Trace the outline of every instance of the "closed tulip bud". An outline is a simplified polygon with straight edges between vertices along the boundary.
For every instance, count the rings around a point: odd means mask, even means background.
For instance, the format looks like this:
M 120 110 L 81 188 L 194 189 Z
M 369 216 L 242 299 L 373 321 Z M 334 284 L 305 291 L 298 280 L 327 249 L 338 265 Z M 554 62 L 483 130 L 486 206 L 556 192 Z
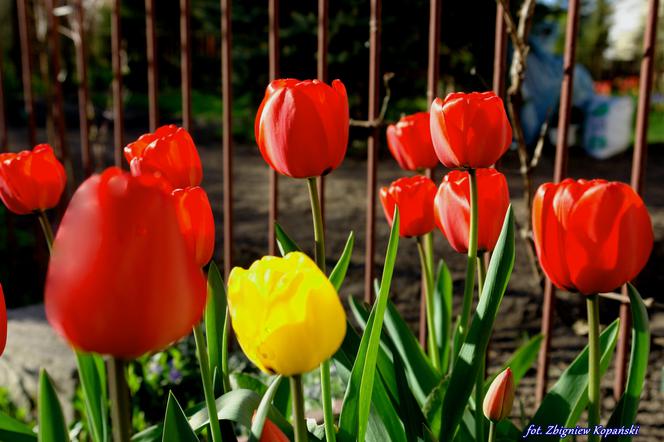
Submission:
M 430 130 L 430 117 L 428 112 L 420 112 L 414 114 L 402 117 L 396 124 L 389 125 L 387 129 L 387 142 L 390 152 L 402 169 L 413 171 L 426 168 L 432 168 L 436 166 L 439 161 L 433 146 Z
M 399 207 L 400 218 L 399 233 L 401 237 L 416 237 L 431 232 L 435 227 L 433 208 L 433 202 L 436 192 L 436 187 L 432 180 L 424 176 L 416 175 L 417 176 L 400 178 L 391 183 L 389 187 L 380 188 L 380 198 L 388 223 L 392 226 L 395 206 Z
M 3 289 L 0 283 L 0 356 L 2 355 L 5 349 L 7 338 L 7 314 L 5 301 Z
M 263 430 L 259 442 L 290 442 L 287 436 L 282 432 L 280 428 L 276 425 L 267 417 L 264 422 Z M 255 418 L 256 413 L 255 411 L 252 419 L 252 423 Z
M 130 358 L 161 349 L 191 332 L 191 327 L 200 321 L 206 301 L 206 282 L 201 269 L 193 258 L 180 229 L 175 202 L 168 184 L 163 178 L 152 175 L 134 177 L 116 168 L 110 168 L 100 175 L 94 175 L 84 182 L 75 193 L 66 211 L 55 239 L 45 287 L 45 305 L 47 318 L 56 331 L 77 349 L 124 358 Z
M 612 290 L 630 281 L 639 274 L 647 262 L 653 247 L 653 227 L 646 207 L 642 200 L 631 187 L 624 183 L 601 180 L 577 180 L 567 179 L 558 184 L 546 183 L 539 187 L 533 202 L 532 219 L 534 240 L 539 260 L 544 271 L 551 281 L 559 288 L 588 295 Z
M 484 168 L 491 167 L 506 151 L 512 141 L 512 130 L 501 99 L 492 92 L 477 93 L 451 93 L 443 100 L 437 97 L 431 105 L 430 116 L 430 123 L 431 135 L 437 156 L 444 166 L 451 168 Z
M 436 223 L 454 250 L 460 253 L 467 253 L 470 224 L 470 189 L 468 172 L 455 170 L 447 174 L 444 178 L 435 197 L 434 210 Z M 478 251 L 492 251 L 496 244 L 503 224 L 504 216 L 510 204 L 508 185 L 504 175 L 494 169 L 476 169 L 476 176 L 478 192 Z
M 511 412 L 515 396 L 515 389 L 512 371 L 508 366 L 504 371 L 497 375 L 491 384 L 485 396 L 483 404 L 483 411 L 486 418 L 492 421 L 497 422 L 509 417 Z
M 249 359 L 263 371 L 290 376 L 308 372 L 333 355 L 341 344 L 346 332 L 346 316 L 336 291 L 326 276 L 309 257 L 300 252 L 292 252 L 282 258 L 267 256 L 253 263 L 249 269 L 233 268 L 228 279 L 228 304 L 233 326 L 240 346 Z
M 338 167 L 344 159 L 347 149 L 349 126 L 349 110 L 346 89 L 341 81 L 335 80 L 329 85 L 317 80 L 278 79 L 271 82 L 268 87 L 255 119 L 255 135 L 261 154 L 270 167 L 279 173 L 294 178 L 307 178 L 325 175 Z
M 172 194 L 176 202 L 178 219 L 182 232 L 185 237 L 188 246 L 199 266 L 205 266 L 211 259 L 214 251 L 215 239 L 215 227 L 214 218 L 207 194 L 201 187 L 191 187 L 183 189 L 175 189 Z
M 16 214 L 23 215 L 38 211 L 43 211 L 55 207 L 60 200 L 66 184 L 66 174 L 63 166 L 56 158 L 51 147 L 45 143 L 36 146 L 30 151 L 23 151 L 19 153 L 0 153 L 0 198 L 9 210 Z
M 132 174 L 136 176 L 147 174 L 160 174 L 175 188 L 183 188 L 200 185 L 202 178 L 202 167 L 200 158 L 195 145 L 190 135 L 186 129 L 172 125 L 159 127 L 154 133 L 144 134 L 135 141 L 124 148 L 125 159 L 129 162 Z

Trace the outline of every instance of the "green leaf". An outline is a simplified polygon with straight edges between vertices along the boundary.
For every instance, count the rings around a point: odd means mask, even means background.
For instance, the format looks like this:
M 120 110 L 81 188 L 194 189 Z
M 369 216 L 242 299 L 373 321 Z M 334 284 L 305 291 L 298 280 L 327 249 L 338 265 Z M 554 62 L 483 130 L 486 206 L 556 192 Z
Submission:
M 267 386 L 258 377 L 248 373 L 236 372 L 231 374 L 232 385 L 233 384 L 238 388 L 251 390 L 255 392 L 260 396 L 264 395 L 267 390 Z
M 560 425 L 572 428 L 577 422 L 588 401 L 588 349 L 587 345 L 562 374 L 559 379 L 544 398 L 540 406 L 529 424 L 535 426 Z M 600 374 L 604 373 L 610 363 L 617 340 L 619 319 L 617 319 L 600 334 Z M 543 435 L 533 435 L 528 437 L 529 441 L 550 441 L 550 437 Z
M 632 346 L 625 391 L 615 408 L 606 426 L 610 428 L 629 427 L 635 423 L 640 399 L 643 389 L 648 366 L 648 362 L 650 350 L 650 336 L 648 316 L 646 308 L 639 293 L 632 285 L 628 283 L 628 293 L 630 300 L 632 323 Z M 632 440 L 632 436 L 624 435 L 613 435 L 605 437 L 605 441 L 627 442 Z
M 104 362 L 101 356 L 94 354 L 75 351 L 79 375 L 84 397 L 86 415 L 88 423 L 93 439 L 98 442 L 103 442 L 108 440 L 108 403 L 105 386 L 106 384 L 106 373 L 105 369 L 99 370 L 99 366 L 103 367 Z
M 61 406 L 51 380 L 45 369 L 41 369 L 39 380 L 38 412 L 39 414 L 39 425 L 38 440 L 41 442 L 54 442 L 69 441 L 69 438 Z
M 176 398 L 170 390 L 167 403 L 162 441 L 165 442 L 173 441 L 186 442 L 198 442 L 198 438 L 189 424 L 188 420 Z
M 450 356 L 450 344 L 452 329 L 452 313 L 453 281 L 449 270 L 443 259 L 438 264 L 434 296 L 434 330 L 441 360 L 441 372 L 446 373 L 448 369 Z
M 367 333 L 360 339 L 353 327 L 348 323 L 347 332 L 341 347 L 334 356 L 338 372 L 347 385 L 339 421 L 339 427 L 338 440 L 350 442 L 357 440 L 359 393 L 362 371 L 362 361 L 364 361 L 368 345 Z M 385 385 L 384 376 L 376 376 L 374 380 L 374 395 L 372 399 L 373 405 L 369 418 L 366 440 L 379 442 L 385 440 L 406 442 L 406 437 L 403 426 Z M 374 311 L 372 310 L 367 322 L 367 328 L 371 328 L 374 320 Z M 382 363 L 378 362 L 380 372 L 382 369 Z M 381 352 L 379 351 L 379 361 Z
M 3 440 L 19 442 L 37 442 L 37 435 L 32 430 L 32 429 L 23 423 L 1 412 L 0 413 L 0 440 Z
M 484 391 L 486 392 L 497 375 L 509 367 L 512 371 L 515 388 L 518 386 L 520 381 L 532 366 L 538 356 L 540 345 L 544 335 L 538 334 L 519 347 L 506 362 L 502 365 L 500 369 L 486 379 L 484 385 Z
M 208 272 L 207 291 L 208 296 L 204 316 L 206 335 L 206 341 L 208 352 L 210 369 L 210 373 L 217 374 L 214 380 L 214 389 L 216 396 L 230 389 L 229 381 L 229 373 L 227 373 L 227 362 L 223 358 L 228 356 L 225 350 L 224 333 L 227 326 L 227 317 L 226 313 L 227 305 L 224 283 L 220 272 L 216 264 L 212 261 L 209 266 Z
M 368 339 L 368 345 L 365 355 L 357 355 L 364 360 L 362 364 L 362 373 L 359 393 L 358 416 L 358 440 L 365 440 L 366 433 L 373 392 L 376 364 L 382 329 L 383 321 L 388 302 L 390 288 L 399 241 L 399 214 L 398 207 L 395 207 L 392 227 L 389 239 L 379 292 L 372 311 L 374 318 L 373 325 L 364 332 L 362 340 Z
M 329 276 L 330 281 L 337 291 L 339 291 L 345 278 L 350 262 L 354 245 L 354 234 L 351 230 L 341 256 Z
M 274 398 L 273 405 L 284 417 L 289 418 L 290 414 L 292 410 L 291 395 L 290 389 L 289 382 L 281 382 L 278 388 Z
M 260 440 L 262 435 L 265 422 L 270 407 L 282 379 L 282 376 L 277 376 L 273 381 L 262 398 L 257 410 L 251 426 L 251 434 L 249 440 L 251 442 L 255 442 Z
M 419 404 L 423 404 L 429 394 L 440 382 L 441 376 L 435 369 L 419 344 L 418 340 L 403 319 L 394 305 L 390 301 L 385 318 L 385 326 L 394 346 L 395 350 L 399 355 L 404 363 L 408 379 L 412 390 Z
M 510 206 L 507 211 L 501 233 L 493 253 L 483 288 L 482 294 L 471 323 L 468 334 L 463 343 L 451 374 L 449 385 L 443 401 L 442 423 L 440 435 L 442 441 L 452 441 L 457 430 L 480 368 L 483 364 L 486 350 L 496 316 L 508 283 L 514 263 L 515 254 L 514 247 L 514 225 L 512 207 Z
M 277 222 L 275 222 L 275 233 L 276 237 L 277 245 L 282 256 L 284 256 L 288 253 L 295 251 L 301 251 L 300 247 L 295 243 Z
M 429 424 L 429 428 L 435 435 L 440 433 L 442 418 L 442 404 L 449 382 L 449 377 L 444 377 L 440 382 L 429 394 L 426 399 L 422 408 Z

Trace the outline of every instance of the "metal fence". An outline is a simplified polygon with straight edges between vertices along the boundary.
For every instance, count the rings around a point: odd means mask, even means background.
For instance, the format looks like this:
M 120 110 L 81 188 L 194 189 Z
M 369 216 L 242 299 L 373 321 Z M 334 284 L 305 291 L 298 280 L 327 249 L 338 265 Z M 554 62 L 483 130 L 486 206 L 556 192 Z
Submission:
M 221 82 L 223 111 L 222 128 L 223 196 L 223 257 L 225 274 L 229 274 L 233 261 L 233 219 L 232 194 L 233 149 L 231 125 L 232 30 L 231 25 L 231 0 L 221 0 Z M 647 150 L 646 136 L 653 74 L 659 0 L 649 0 L 649 8 L 645 26 L 631 182 L 636 191 L 642 194 Z M 566 176 L 568 156 L 567 135 L 570 123 L 574 64 L 579 17 L 579 0 L 570 0 L 567 18 L 555 164 L 553 180 L 559 182 Z M 55 130 L 54 146 L 66 162 L 70 155 L 67 145 L 63 107 L 62 84 L 57 78 L 60 61 L 59 17 L 56 13 L 56 0 L 44 0 L 48 16 L 48 53 L 53 90 L 47 92 L 50 97 L 50 111 Z M 68 0 L 75 12 L 76 31 L 74 40 L 77 72 L 81 147 L 81 163 L 86 176 L 92 173 L 88 108 L 88 93 L 83 0 Z M 377 151 L 379 147 L 379 125 L 373 125 L 368 136 L 366 220 L 365 280 L 365 300 L 371 302 L 373 296 Z M 111 25 L 113 85 L 114 160 L 116 166 L 122 166 L 122 148 L 124 144 L 121 50 L 122 35 L 120 13 L 121 0 L 112 0 Z M 24 106 L 27 117 L 28 140 L 32 146 L 36 144 L 36 124 L 32 76 L 32 48 L 29 0 L 17 0 Z M 369 31 L 369 81 L 367 118 L 370 123 L 379 117 L 380 105 L 381 0 L 370 0 Z M 157 52 L 158 43 L 155 31 L 155 0 L 145 0 L 146 49 L 150 130 L 155 130 L 159 123 Z M 180 0 L 180 36 L 182 125 L 189 129 L 192 119 L 191 94 L 191 53 L 190 0 Z M 549 356 L 555 297 L 555 289 L 548 279 L 544 292 L 541 327 L 544 337 L 539 356 L 537 371 L 536 402 L 540 402 L 547 388 Z M 442 0 L 430 0 L 430 9 L 427 84 L 427 100 L 432 101 L 437 90 L 439 77 L 440 16 L 443 10 Z M 502 97 L 505 91 L 506 49 L 506 23 L 501 4 L 497 1 L 494 59 L 493 90 Z M 618 346 L 614 394 L 619 397 L 624 389 L 625 369 L 629 346 L 630 319 L 629 306 L 623 302 L 620 312 L 621 324 Z M 269 32 L 269 77 L 273 79 L 279 77 L 279 0 L 268 0 Z M 317 73 L 319 80 L 327 80 L 328 0 L 318 0 L 318 36 Z M 269 253 L 276 253 L 274 223 L 278 213 L 278 174 L 270 170 L 269 181 Z M 8 139 L 4 98 L 2 60 L 0 51 L 0 146 L 5 149 Z M 324 179 L 320 177 L 318 185 L 324 202 Z

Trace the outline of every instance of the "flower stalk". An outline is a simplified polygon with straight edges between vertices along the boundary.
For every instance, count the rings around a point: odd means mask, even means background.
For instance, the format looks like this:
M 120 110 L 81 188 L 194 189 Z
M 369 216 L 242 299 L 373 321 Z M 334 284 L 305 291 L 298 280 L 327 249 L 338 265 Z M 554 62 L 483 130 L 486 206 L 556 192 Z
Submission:
M 481 405 L 484 399 L 484 379 L 486 367 L 486 353 L 481 359 L 479 368 L 475 382 L 475 424 L 476 440 L 480 441 L 484 439 L 484 433 L 485 427 L 484 423 L 485 419 Z M 478 300 L 481 296 L 486 274 L 486 267 L 483 257 L 477 257 L 477 268 L 478 296 Z
M 322 272 L 326 274 L 324 227 L 322 216 L 321 206 L 317 187 L 316 178 L 312 177 L 307 179 L 311 208 L 314 232 L 315 248 L 315 259 L 316 263 Z M 330 360 L 325 360 L 320 364 L 321 388 L 321 397 L 324 415 L 324 423 L 326 438 L 327 442 L 335 442 L 336 438 L 336 432 L 334 424 L 334 416 L 332 404 L 330 367 Z
M 428 353 L 434 367 L 439 371 L 441 363 L 435 332 L 434 321 L 434 280 L 432 266 L 432 256 L 431 233 L 418 237 L 417 241 L 421 267 L 422 272 L 425 278 L 425 290 L 426 312 L 427 326 L 428 336 L 427 341 Z
M 205 402 L 209 417 L 212 440 L 214 442 L 222 442 L 222 438 L 215 399 L 212 379 L 209 367 L 209 363 L 208 354 L 203 333 L 202 327 L 200 324 L 193 327 L 193 331 L 202 380 Z
M 49 251 L 51 254 L 54 240 L 54 235 L 51 226 L 50 222 L 46 214 L 43 210 L 39 210 L 37 214 Z
M 111 406 L 111 418 L 113 425 L 112 433 L 114 442 L 129 442 L 131 433 L 131 407 L 128 387 L 125 375 L 125 368 L 126 364 L 124 360 L 114 357 L 109 357 L 107 364 L 110 402 Z
M 587 297 L 586 301 L 587 305 L 589 333 L 588 337 L 589 343 L 589 373 L 588 396 L 589 400 L 588 405 L 588 428 L 592 428 L 600 424 L 600 411 L 601 407 L 600 396 L 600 355 L 599 336 L 600 332 L 599 315 L 599 299 L 597 295 L 592 295 Z M 590 442 L 600 442 L 600 436 L 591 431 L 588 440 Z
M 304 411 L 304 403 L 302 379 L 301 375 L 295 375 L 290 377 L 291 398 L 292 402 L 294 425 L 295 442 L 307 442 L 308 436 Z
M 460 342 L 463 343 L 467 334 L 473 299 L 473 295 L 475 283 L 475 278 L 477 255 L 478 233 L 478 197 L 476 173 L 476 169 L 468 168 L 470 192 L 470 216 L 469 235 L 467 259 L 467 268 L 464 289 L 463 301 L 461 317 L 459 324 L 459 332 Z

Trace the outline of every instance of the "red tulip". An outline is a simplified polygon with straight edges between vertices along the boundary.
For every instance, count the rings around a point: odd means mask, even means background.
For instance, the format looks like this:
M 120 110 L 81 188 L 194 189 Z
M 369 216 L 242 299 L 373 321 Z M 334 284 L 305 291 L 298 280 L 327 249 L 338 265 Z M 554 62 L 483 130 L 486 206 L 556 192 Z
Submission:
M 483 412 L 486 418 L 494 422 L 498 422 L 509 417 L 512 410 L 515 394 L 515 386 L 511 369 L 508 366 L 504 371 L 497 375 L 491 384 L 485 396 L 483 403 Z
M 567 179 L 558 184 L 548 183 L 541 185 L 534 198 L 532 216 L 534 240 L 542 268 L 552 282 L 560 288 L 588 295 L 612 290 L 630 281 L 638 275 L 647 262 L 653 246 L 653 229 L 647 209 L 642 200 L 631 187 L 623 183 L 600 180 L 577 180 Z
M 183 188 L 200 185 L 202 178 L 202 170 L 201 161 L 195 145 L 190 135 L 186 129 L 172 125 L 159 127 L 154 133 L 144 134 L 134 142 L 127 145 L 124 149 L 125 157 L 130 164 L 132 174 L 136 176 L 156 173 L 160 174 L 175 188 Z
M 7 314 L 5 300 L 2 286 L 0 283 L 0 356 L 2 355 L 5 349 L 7 338 Z
M 110 168 L 100 175 L 94 175 L 83 183 L 75 193 L 65 214 L 55 240 L 46 282 L 45 303 L 47 317 L 52 326 L 77 349 L 125 358 L 135 357 L 150 351 L 159 350 L 187 334 L 200 319 L 206 302 L 206 282 L 200 267 L 196 264 L 180 230 L 174 199 L 170 193 L 170 186 L 163 178 L 152 175 L 134 177 L 116 168 Z
M 42 211 L 55 207 L 60 200 L 66 184 L 66 174 L 63 166 L 56 158 L 51 147 L 46 144 L 41 144 L 34 147 L 32 151 L 23 151 L 19 153 L 6 153 L 0 154 L 0 198 L 11 212 L 21 215 L 37 211 Z
M 436 187 L 432 180 L 424 176 L 416 175 L 416 176 L 400 178 L 391 183 L 389 187 L 381 187 L 380 192 L 380 198 L 388 223 L 392 226 L 395 205 L 399 207 L 400 219 L 399 235 L 403 237 L 411 237 L 420 236 L 430 232 L 435 228 L 433 209 L 433 201 L 436 191 Z
M 467 253 L 469 236 L 470 220 L 470 188 L 468 172 L 455 170 L 450 172 L 444 177 L 436 195 L 434 208 L 436 224 L 454 249 L 460 253 Z M 476 170 L 478 194 L 478 251 L 491 251 L 495 246 L 501 231 L 505 214 L 510 203 L 508 186 L 504 175 L 492 168 Z
M 392 154 L 402 169 L 414 171 L 419 169 L 435 167 L 438 163 L 438 158 L 435 152 L 431 138 L 429 116 L 429 112 L 421 112 L 402 117 L 399 122 L 388 126 L 387 131 L 387 140 L 389 149 Z
M 201 187 L 190 187 L 185 189 L 176 189 L 172 194 L 176 202 L 177 212 L 181 230 L 187 242 L 188 247 L 195 257 L 197 263 L 201 266 L 206 265 L 211 259 L 214 251 L 215 239 L 215 229 L 214 218 L 207 194 Z
M 270 167 L 281 174 L 296 178 L 306 178 L 325 175 L 338 167 L 344 158 L 347 148 L 349 125 L 349 114 L 348 101 L 345 88 L 341 81 L 335 79 L 330 86 L 318 80 L 279 79 L 271 82 L 268 87 L 255 119 L 255 135 L 261 154 Z
M 281 429 L 268 418 L 265 418 L 264 425 L 259 442 L 290 442 L 288 438 L 281 430 Z M 252 417 L 252 423 L 255 418 L 256 413 L 255 411 Z
M 459 93 L 449 94 L 444 101 L 439 98 L 435 99 L 431 106 L 430 119 L 430 125 L 431 135 L 437 156 L 444 165 L 449 168 L 484 168 L 491 167 L 506 151 L 512 141 L 512 130 L 501 99 L 492 92 L 478 93 L 474 92 L 469 94 Z

